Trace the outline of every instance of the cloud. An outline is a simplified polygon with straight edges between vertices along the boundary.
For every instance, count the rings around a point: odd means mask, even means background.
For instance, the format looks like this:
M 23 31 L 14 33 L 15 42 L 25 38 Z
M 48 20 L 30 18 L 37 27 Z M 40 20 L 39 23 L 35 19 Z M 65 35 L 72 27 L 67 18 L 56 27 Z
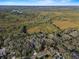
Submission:
M 70 0 L 61 0 L 62 3 L 66 3 L 72 1 Z
M 72 0 L 37 0 L 36 6 L 37 5 L 64 5 L 67 4 L 65 5 L 70 4 L 68 3 Z
M 58 2 L 56 3 L 61 2 L 63 3 L 64 1 L 64 3 L 66 2 L 70 2 L 72 0 L 37 0 L 38 2 L 42 1 L 40 2 L 56 2 L 54 3 Z
M 36 3 L 38 4 L 45 5 L 49 5 L 53 4 L 54 1 L 50 0 L 40 0 Z
M 0 1 L 0 5 L 29 5 L 42 6 L 49 6 L 56 5 L 54 6 L 59 5 L 79 5 L 79 4 L 73 3 L 70 2 L 73 0 L 7 0 L 3 2 Z

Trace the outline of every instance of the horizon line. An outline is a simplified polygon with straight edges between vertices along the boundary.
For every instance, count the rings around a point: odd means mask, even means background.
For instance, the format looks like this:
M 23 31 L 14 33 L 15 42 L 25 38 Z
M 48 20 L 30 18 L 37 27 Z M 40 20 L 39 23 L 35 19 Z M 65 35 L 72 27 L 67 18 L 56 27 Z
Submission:
M 79 5 L 0 5 L 1 6 L 79 6 Z

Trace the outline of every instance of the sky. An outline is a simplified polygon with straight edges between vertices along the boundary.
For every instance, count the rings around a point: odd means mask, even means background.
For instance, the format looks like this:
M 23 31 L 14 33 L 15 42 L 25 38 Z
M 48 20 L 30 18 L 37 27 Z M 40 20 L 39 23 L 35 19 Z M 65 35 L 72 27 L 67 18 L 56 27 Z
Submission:
M 51 6 L 64 5 L 72 5 L 70 6 L 74 5 L 77 5 L 78 7 L 79 3 L 79 0 L 0 0 L 0 5 L 20 5 L 33 6 Z

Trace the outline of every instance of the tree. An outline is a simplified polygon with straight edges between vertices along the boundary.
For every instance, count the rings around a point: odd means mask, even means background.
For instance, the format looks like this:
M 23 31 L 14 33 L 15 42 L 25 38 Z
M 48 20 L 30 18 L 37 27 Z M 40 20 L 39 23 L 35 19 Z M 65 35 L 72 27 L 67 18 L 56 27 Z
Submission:
M 27 29 L 25 25 L 24 25 L 22 29 L 23 34 L 24 33 L 27 33 Z

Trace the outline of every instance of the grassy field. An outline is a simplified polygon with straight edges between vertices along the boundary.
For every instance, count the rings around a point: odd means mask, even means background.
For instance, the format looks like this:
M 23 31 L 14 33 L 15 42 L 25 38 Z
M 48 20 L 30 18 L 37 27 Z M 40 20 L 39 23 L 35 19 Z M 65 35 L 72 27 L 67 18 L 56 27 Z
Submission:
M 76 21 L 67 21 L 69 20 L 65 21 L 59 21 L 61 20 L 57 21 L 54 21 L 54 25 L 55 24 L 62 29 L 74 28 L 78 28 L 79 30 L 79 21 L 78 20 Z
M 25 17 L 21 17 L 24 15 L 19 16 L 21 15 L 16 16 L 18 15 L 16 15 L 13 17 L 17 16 L 17 19 L 16 17 L 13 21 L 13 19 L 11 20 L 7 20 L 7 17 L 6 20 L 0 20 L 0 27 L 6 27 L 4 28 L 9 29 L 15 27 L 19 32 L 19 30 L 22 25 L 26 25 L 28 29 L 29 34 L 30 33 L 43 31 L 41 32 L 50 32 L 48 33 L 53 32 L 57 30 L 59 30 L 52 24 L 54 24 L 59 27 L 59 28 L 63 30 L 63 29 L 72 28 L 79 28 L 79 12 L 77 13 L 71 10 L 72 11 L 61 11 L 63 12 L 59 11 L 53 11 L 55 12 L 51 11 L 50 12 L 48 11 L 44 12 L 46 11 L 42 12 L 44 11 L 40 11 L 39 15 L 38 13 L 38 12 L 32 14 L 38 14 L 38 15 L 35 16 L 33 15 L 32 16 L 30 12 L 29 16 L 25 15 L 23 16 L 27 16 Z
M 5 6 L 3 7 L 5 8 L 1 7 L 0 18 L 0 27 L 2 27 L 2 26 L 7 28 L 7 29 L 11 27 L 16 27 L 19 32 L 19 30 L 20 28 L 19 29 L 17 28 L 22 26 L 22 25 L 26 25 L 28 29 L 28 32 L 32 32 L 30 33 L 35 32 L 43 31 L 48 32 L 52 32 L 57 30 L 56 27 L 53 26 L 53 23 L 62 29 L 65 29 L 71 27 L 75 27 L 79 28 L 78 24 L 79 22 L 79 11 L 78 10 L 79 8 L 77 7 L 71 6 L 73 7 L 68 7 L 66 6 L 65 8 L 61 6 L 62 7 L 53 7 L 55 6 L 51 7 L 21 7 L 15 6 L 11 7 L 9 6 Z

